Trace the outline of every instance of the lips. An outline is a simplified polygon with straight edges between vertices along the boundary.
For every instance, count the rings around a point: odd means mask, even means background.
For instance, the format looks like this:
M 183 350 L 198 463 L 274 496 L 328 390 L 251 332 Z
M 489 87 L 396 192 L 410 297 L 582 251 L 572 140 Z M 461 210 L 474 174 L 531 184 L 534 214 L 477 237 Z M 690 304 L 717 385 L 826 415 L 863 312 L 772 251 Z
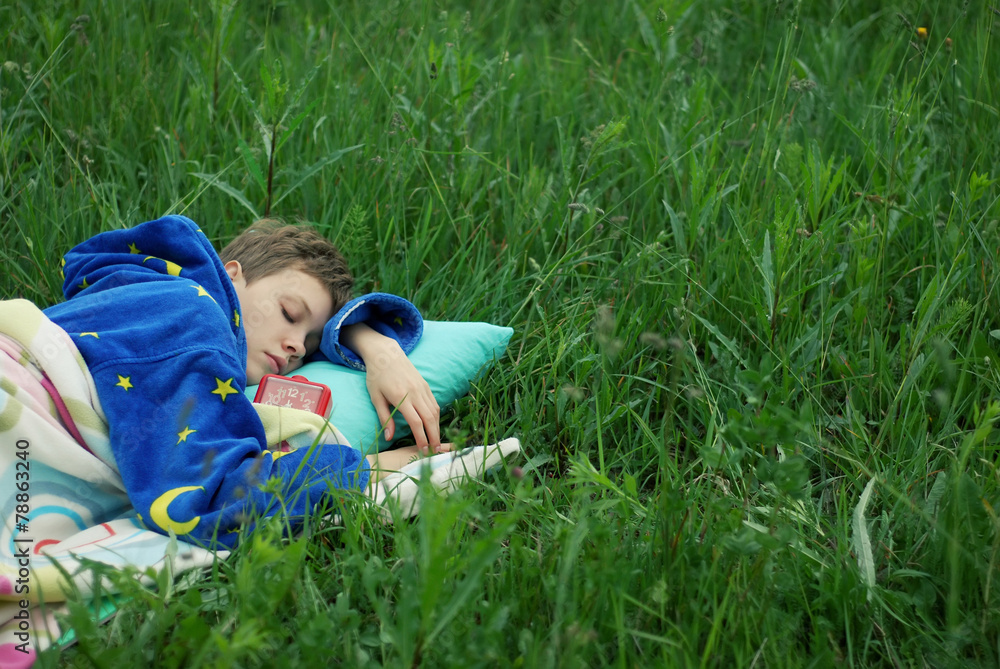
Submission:
M 272 374 L 279 374 L 283 366 L 283 361 L 280 359 L 270 354 L 265 354 L 268 360 L 272 370 Z

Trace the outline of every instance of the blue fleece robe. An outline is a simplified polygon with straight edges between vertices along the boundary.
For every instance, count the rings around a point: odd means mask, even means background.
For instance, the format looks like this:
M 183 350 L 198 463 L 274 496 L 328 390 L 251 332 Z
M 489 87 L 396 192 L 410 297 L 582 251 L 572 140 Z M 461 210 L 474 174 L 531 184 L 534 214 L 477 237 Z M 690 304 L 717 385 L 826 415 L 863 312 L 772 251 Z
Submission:
M 283 509 L 290 518 L 300 517 L 330 491 L 345 488 L 365 489 L 370 474 L 362 454 L 345 445 L 327 445 L 274 457 L 266 446 L 264 429 L 250 401 L 244 395 L 247 348 L 237 295 L 220 259 L 207 238 L 189 218 L 168 216 L 130 229 L 102 233 L 77 246 L 64 257 L 66 301 L 45 310 L 47 316 L 70 334 L 83 356 L 94 379 L 109 428 L 112 449 L 129 498 L 147 527 L 166 534 L 165 525 L 189 529 L 183 538 L 206 544 L 236 545 L 238 529 L 254 514 L 269 516 Z M 262 482 L 276 478 L 280 496 L 261 490 Z

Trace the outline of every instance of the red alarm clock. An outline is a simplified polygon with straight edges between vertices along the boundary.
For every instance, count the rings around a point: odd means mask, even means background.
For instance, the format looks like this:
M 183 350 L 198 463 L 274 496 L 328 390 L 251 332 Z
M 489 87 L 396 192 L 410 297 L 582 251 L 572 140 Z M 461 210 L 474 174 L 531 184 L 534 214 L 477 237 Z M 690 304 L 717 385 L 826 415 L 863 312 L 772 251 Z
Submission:
M 331 402 L 331 390 L 323 384 L 312 382 L 301 376 L 286 377 L 267 373 L 261 380 L 253 402 L 257 403 L 298 409 L 313 412 L 328 419 L 332 407 Z

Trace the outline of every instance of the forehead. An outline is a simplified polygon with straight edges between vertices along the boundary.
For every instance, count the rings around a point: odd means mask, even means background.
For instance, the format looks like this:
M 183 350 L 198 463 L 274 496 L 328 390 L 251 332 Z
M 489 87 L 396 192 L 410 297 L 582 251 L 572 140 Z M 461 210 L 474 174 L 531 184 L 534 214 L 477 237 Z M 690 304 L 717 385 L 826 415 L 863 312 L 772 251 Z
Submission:
M 314 315 L 324 315 L 327 320 L 332 314 L 332 298 L 322 283 L 316 278 L 298 269 L 284 269 L 251 282 L 247 287 L 259 299 L 301 299 Z

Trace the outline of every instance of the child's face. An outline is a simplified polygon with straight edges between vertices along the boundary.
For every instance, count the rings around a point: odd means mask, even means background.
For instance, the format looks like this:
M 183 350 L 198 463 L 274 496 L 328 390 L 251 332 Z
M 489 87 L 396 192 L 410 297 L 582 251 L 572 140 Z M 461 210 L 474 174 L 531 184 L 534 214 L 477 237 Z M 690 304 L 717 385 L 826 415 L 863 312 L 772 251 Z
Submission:
M 247 385 L 257 384 L 265 374 L 272 373 L 285 375 L 301 366 L 303 358 L 312 353 L 318 348 L 324 326 L 332 316 L 332 299 L 319 280 L 299 270 L 289 269 L 260 278 L 248 284 L 245 280 L 240 264 L 234 260 L 225 265 L 238 296 L 247 340 Z

